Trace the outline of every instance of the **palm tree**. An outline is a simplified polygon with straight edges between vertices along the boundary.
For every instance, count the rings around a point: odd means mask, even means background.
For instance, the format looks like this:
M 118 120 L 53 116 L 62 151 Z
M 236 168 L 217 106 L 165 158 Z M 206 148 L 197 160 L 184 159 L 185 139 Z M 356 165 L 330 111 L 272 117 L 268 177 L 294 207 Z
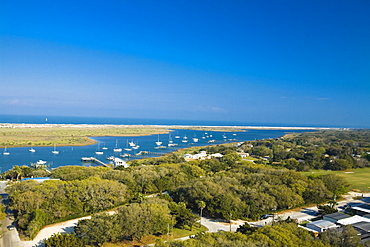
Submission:
M 200 209 L 200 223 L 201 225 L 202 216 L 202 212 L 205 207 L 206 207 L 206 203 L 203 201 L 198 201 L 197 204 Z

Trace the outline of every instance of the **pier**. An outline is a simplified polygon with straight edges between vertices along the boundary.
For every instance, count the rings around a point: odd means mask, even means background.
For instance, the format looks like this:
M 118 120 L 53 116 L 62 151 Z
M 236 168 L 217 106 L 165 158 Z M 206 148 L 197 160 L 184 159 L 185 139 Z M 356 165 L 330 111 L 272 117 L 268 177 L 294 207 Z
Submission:
M 112 168 L 109 165 L 99 160 L 94 157 L 83 157 L 80 159 L 84 162 L 91 162 L 107 167 Z

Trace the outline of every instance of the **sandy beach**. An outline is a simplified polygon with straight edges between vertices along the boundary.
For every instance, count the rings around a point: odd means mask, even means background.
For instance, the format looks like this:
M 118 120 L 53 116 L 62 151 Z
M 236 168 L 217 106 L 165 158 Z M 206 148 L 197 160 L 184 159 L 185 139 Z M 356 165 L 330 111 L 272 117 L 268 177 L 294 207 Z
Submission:
M 222 128 L 227 129 L 256 129 L 277 130 L 285 130 L 283 129 L 290 130 L 337 130 L 340 128 L 316 127 L 295 127 L 273 126 L 206 126 L 184 125 L 117 125 L 103 124 L 105 125 L 99 124 L 20 124 L 4 123 L 0 123 L 0 128 L 79 128 L 94 129 L 111 128 L 148 128 L 171 129 L 179 129 L 177 128 L 186 129 L 198 128 L 211 129 L 218 129 Z

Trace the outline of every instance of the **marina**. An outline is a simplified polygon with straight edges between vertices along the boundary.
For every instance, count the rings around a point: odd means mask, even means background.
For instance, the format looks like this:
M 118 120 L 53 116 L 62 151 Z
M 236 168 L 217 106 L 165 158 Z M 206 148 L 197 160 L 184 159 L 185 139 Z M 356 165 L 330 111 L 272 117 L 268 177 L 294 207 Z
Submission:
M 33 152 L 29 151 L 31 147 L 5 148 L 0 148 L 0 173 L 10 169 L 15 165 L 29 165 L 40 160 L 45 161 L 49 164 L 51 169 L 61 166 L 70 165 L 93 166 L 112 163 L 113 158 L 119 158 L 126 162 L 127 161 L 151 157 L 158 157 L 177 150 L 194 146 L 203 146 L 237 142 L 259 139 L 276 138 L 291 132 L 304 132 L 308 130 L 250 130 L 238 132 L 227 132 L 188 130 L 183 129 L 172 131 L 168 134 L 128 137 L 117 137 L 113 136 L 95 137 L 91 137 L 97 144 L 85 146 L 62 146 L 42 147 L 32 146 Z M 89 160 L 82 160 L 83 157 L 94 158 Z M 125 146 L 125 148 L 120 147 Z

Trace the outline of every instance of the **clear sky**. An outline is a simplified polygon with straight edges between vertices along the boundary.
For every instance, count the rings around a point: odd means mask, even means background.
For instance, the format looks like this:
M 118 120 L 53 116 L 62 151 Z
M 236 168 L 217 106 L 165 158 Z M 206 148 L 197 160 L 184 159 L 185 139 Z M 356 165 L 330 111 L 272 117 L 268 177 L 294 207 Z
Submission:
M 95 1 L 20 0 L 0 2 L 0 114 L 12 114 L 109 117 L 132 118 L 154 118 L 233 121 L 237 122 L 282 123 L 310 125 L 370 127 L 370 0 L 243 0 L 239 1 L 197 0 L 178 1 L 174 0 L 131 1 L 119 0 Z

